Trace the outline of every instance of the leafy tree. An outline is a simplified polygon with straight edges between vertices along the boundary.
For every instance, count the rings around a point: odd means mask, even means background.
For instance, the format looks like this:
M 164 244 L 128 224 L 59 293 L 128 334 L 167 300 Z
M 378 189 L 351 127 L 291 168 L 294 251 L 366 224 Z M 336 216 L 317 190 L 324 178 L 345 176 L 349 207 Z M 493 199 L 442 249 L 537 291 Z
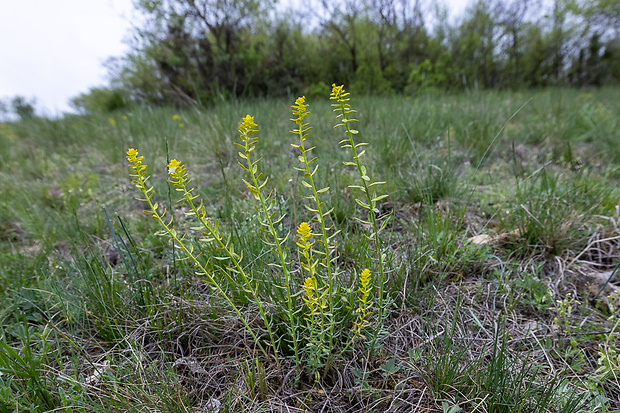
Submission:
M 296 3 L 287 14 L 282 8 L 273 13 L 274 0 L 139 0 L 134 4 L 144 16 L 142 25 L 135 30 L 132 51 L 122 58 L 110 60 L 108 66 L 113 78 L 109 89 L 92 91 L 75 99 L 74 104 L 86 111 L 106 111 L 127 103 L 202 105 L 216 100 L 244 96 L 279 96 L 297 93 L 325 94 L 332 82 L 349 84 L 358 93 L 414 93 L 428 88 L 447 89 L 542 87 L 557 84 L 600 85 L 619 80 L 619 13 L 617 0 L 472 0 L 465 13 L 456 20 L 451 19 L 445 4 L 423 0 L 316 0 L 305 3 L 306 12 Z
M 92 88 L 86 93 L 81 94 L 71 100 L 71 105 L 80 112 L 97 113 L 109 113 L 129 107 L 129 100 L 124 90 L 117 88 L 101 88 Z
M 457 75 L 461 78 L 464 87 L 472 88 L 490 88 L 498 85 L 498 65 L 494 55 L 498 40 L 498 27 L 496 16 L 493 11 L 494 0 L 479 0 L 468 9 L 462 22 L 453 34 L 452 41 L 453 58 L 457 71 Z
M 22 96 L 14 96 L 11 101 L 11 106 L 12 110 L 20 119 L 25 120 L 31 118 L 35 116 L 35 111 L 36 99 L 32 98 L 30 100 Z
M 522 61 L 525 51 L 522 47 L 523 28 L 527 23 L 526 19 L 530 10 L 535 7 L 539 7 L 539 1 L 535 0 L 508 0 L 497 3 L 497 13 L 498 23 L 501 28 L 501 40 L 505 63 L 503 84 L 509 85 L 513 87 L 521 86 L 524 82 L 522 69 L 523 63 Z

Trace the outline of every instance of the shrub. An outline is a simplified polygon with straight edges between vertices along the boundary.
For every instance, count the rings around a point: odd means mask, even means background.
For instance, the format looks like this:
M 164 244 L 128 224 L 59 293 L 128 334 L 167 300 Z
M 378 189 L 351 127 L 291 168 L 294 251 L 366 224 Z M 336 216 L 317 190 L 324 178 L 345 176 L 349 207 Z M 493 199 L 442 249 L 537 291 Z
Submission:
M 120 89 L 98 88 L 91 88 L 88 93 L 83 93 L 71 100 L 71 105 L 81 112 L 107 114 L 119 110 L 126 109 L 129 105 L 129 99 L 126 92 Z

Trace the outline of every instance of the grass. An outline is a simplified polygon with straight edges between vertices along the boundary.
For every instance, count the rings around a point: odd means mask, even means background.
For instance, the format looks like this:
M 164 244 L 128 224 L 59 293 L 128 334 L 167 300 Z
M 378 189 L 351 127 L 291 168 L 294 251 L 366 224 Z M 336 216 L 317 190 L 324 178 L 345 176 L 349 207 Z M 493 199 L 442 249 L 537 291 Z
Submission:
M 301 222 L 313 220 L 299 168 L 299 137 L 289 133 L 291 100 L 225 102 L 205 110 L 141 109 L 109 116 L 69 116 L 60 120 L 33 119 L 0 127 L 0 411 L 278 411 L 611 412 L 620 410 L 620 360 L 616 360 L 620 298 L 617 277 L 608 279 L 620 262 L 619 186 L 620 142 L 618 89 L 610 88 L 585 92 L 561 89 L 404 97 L 352 97 L 362 141 L 369 142 L 363 159 L 373 180 L 384 181 L 388 198 L 376 204 L 378 222 L 390 217 L 378 240 L 367 232 L 373 224 L 358 201 L 366 196 L 347 187 L 360 181 L 356 169 L 341 166 L 352 157 L 337 144 L 342 138 L 328 100 L 309 101 L 311 127 L 304 148 L 313 147 L 319 168 L 311 185 L 330 190 L 320 194 L 325 222 L 341 232 L 327 230 L 313 248 L 338 257 L 334 264 L 334 287 L 317 276 L 316 292 L 333 291 L 337 305 L 324 311 L 304 304 L 304 278 L 313 276 L 299 265 L 295 232 Z M 161 229 L 146 216 L 129 177 L 125 151 L 136 146 L 146 157 L 158 202 L 174 215 L 178 231 L 192 227 L 173 187 L 166 184 L 166 166 L 171 158 L 183 159 L 208 217 L 217 218 L 237 252 L 243 251 L 243 265 L 231 274 L 225 261 L 204 260 L 237 313 L 166 239 L 154 234 Z M 289 257 L 280 261 L 263 241 L 251 196 L 241 178 L 249 179 L 237 164 L 238 121 L 249 112 L 261 126 L 256 156 L 272 190 L 267 209 L 282 218 L 273 229 Z M 372 301 L 364 338 L 350 338 L 358 303 L 358 279 L 363 268 L 376 268 L 379 254 L 383 261 L 385 299 Z M 194 243 L 201 258 L 222 255 L 222 249 L 210 243 Z M 290 272 L 290 294 L 280 287 L 282 265 Z M 373 294 L 378 294 L 379 271 L 373 271 Z M 309 251 L 309 263 L 326 255 Z M 247 284 L 240 289 L 239 272 L 247 274 Z M 320 332 L 312 328 L 317 323 L 327 326 Z

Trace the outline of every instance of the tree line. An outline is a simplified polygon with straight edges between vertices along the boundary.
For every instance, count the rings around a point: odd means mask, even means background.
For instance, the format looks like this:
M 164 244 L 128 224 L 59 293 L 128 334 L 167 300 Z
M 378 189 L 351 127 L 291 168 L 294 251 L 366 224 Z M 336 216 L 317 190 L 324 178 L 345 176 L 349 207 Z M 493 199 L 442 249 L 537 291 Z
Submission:
M 293 94 L 328 95 L 331 82 L 345 83 L 356 93 L 388 94 L 395 93 L 413 94 L 430 89 L 450 90 L 501 88 L 535 88 L 549 86 L 602 86 L 620 80 L 620 0 L 473 0 L 460 16 L 453 16 L 445 5 L 429 0 L 298 0 L 287 7 L 270 0 L 137 0 L 134 4 L 142 19 L 132 32 L 131 50 L 127 55 L 107 62 L 111 77 L 110 87 L 94 89 L 73 99 L 74 106 L 86 111 L 111 111 L 134 103 L 154 105 L 203 105 L 215 100 L 242 97 L 280 96 Z

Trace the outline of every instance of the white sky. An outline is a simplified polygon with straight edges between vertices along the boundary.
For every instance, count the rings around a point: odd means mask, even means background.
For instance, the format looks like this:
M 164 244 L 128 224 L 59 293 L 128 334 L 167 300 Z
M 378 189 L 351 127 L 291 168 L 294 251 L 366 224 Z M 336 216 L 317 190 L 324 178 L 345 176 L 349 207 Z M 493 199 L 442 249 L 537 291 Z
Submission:
M 102 64 L 108 57 L 123 55 L 128 49 L 122 41 L 131 25 L 130 19 L 132 8 L 131 0 L 0 0 L 0 99 L 20 95 L 37 98 L 37 109 L 47 115 L 54 115 L 70 110 L 68 100 L 89 88 L 106 84 L 106 72 Z
M 70 110 L 69 99 L 87 91 L 92 87 L 106 85 L 106 72 L 102 64 L 108 57 L 124 55 L 129 49 L 122 41 L 129 33 L 133 8 L 131 0 L 0 0 L 0 99 L 20 95 L 37 99 L 37 112 L 49 116 L 55 116 Z M 466 0 L 449 0 L 451 16 L 458 14 L 463 10 Z

